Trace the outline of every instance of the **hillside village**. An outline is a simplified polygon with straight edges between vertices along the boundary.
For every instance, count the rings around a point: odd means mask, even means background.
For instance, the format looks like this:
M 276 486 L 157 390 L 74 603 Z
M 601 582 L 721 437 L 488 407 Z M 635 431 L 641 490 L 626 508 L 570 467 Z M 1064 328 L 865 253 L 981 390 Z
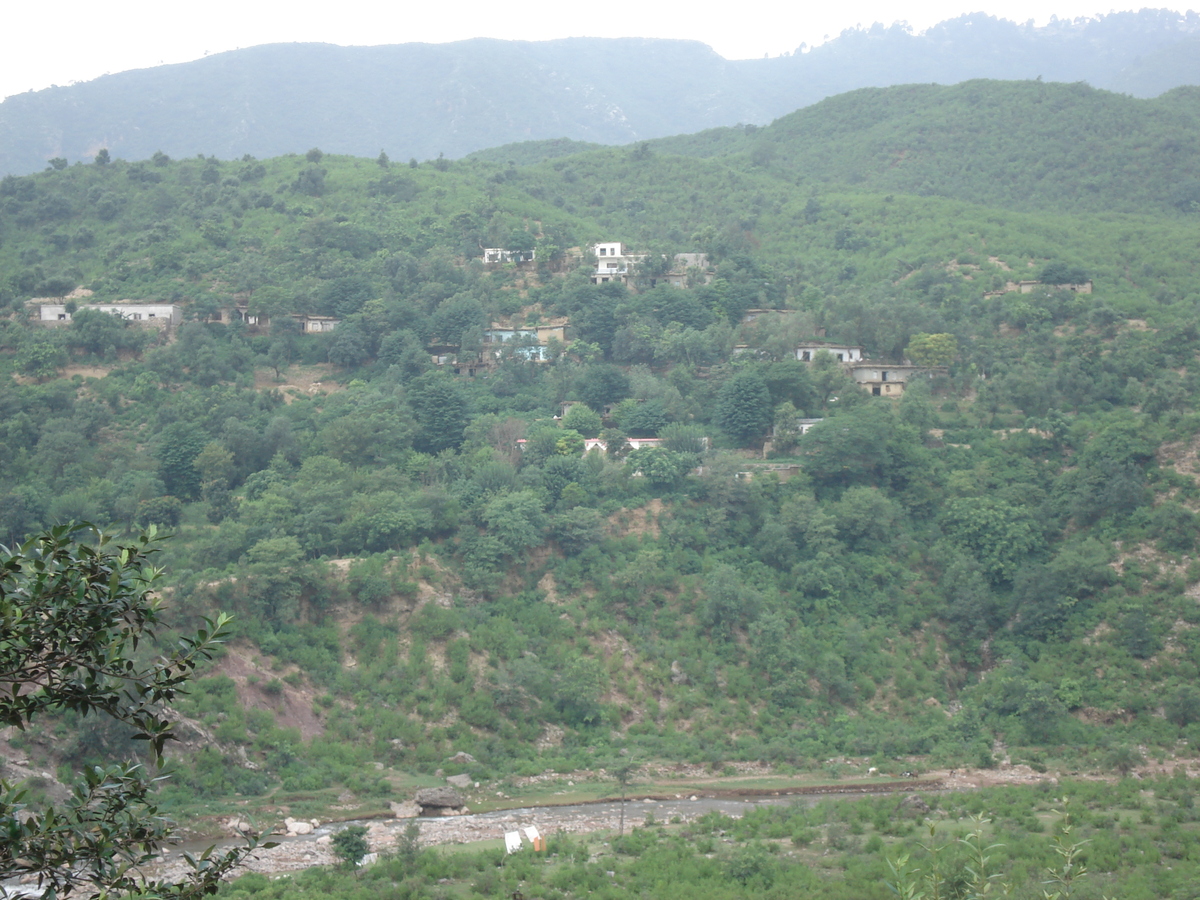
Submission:
M 529 362 L 546 362 L 571 348 L 569 316 L 543 318 L 541 314 L 527 309 L 522 315 L 492 321 L 482 332 L 479 350 L 468 350 L 453 343 L 430 345 L 432 363 L 464 377 L 484 377 L 507 355 Z M 595 260 L 595 268 L 588 273 L 592 284 L 621 284 L 634 293 L 664 285 L 682 289 L 711 283 L 715 273 L 705 253 L 678 253 L 656 265 L 649 254 L 632 252 L 622 242 L 599 242 L 582 251 L 567 251 L 580 261 Z M 800 341 L 793 350 L 796 360 L 813 363 L 821 353 L 830 353 L 862 388 L 875 396 L 900 397 L 908 381 L 917 376 L 934 377 L 947 372 L 945 366 L 915 365 L 908 361 L 886 362 L 868 358 L 863 348 L 821 340 Z M 114 315 L 138 326 L 160 329 L 170 341 L 171 331 L 182 323 L 188 311 L 179 305 L 128 301 L 107 304 L 86 302 L 93 292 L 79 287 L 60 302 L 30 301 L 29 307 L 42 325 L 70 324 L 74 312 L 82 308 Z M 270 316 L 252 311 L 252 297 L 234 306 L 217 308 L 211 315 L 221 324 L 241 323 L 253 332 L 270 333 Z M 487 267 L 524 267 L 537 260 L 534 249 L 484 248 L 481 260 Z M 288 316 L 302 335 L 331 333 L 341 321 L 338 317 L 296 312 Z M 780 321 L 794 313 L 793 309 L 747 309 L 741 319 L 742 325 L 763 327 L 769 320 Z M 1011 284 L 1010 289 L 1026 293 L 1043 282 L 1029 281 Z M 1091 282 L 1060 286 L 1073 292 L 1091 293 Z M 747 344 L 734 344 L 733 355 L 751 352 Z M 1002 291 L 984 295 L 997 297 Z
M 313 888 L 439 900 L 452 896 L 654 896 L 657 872 L 687 869 L 699 897 L 879 897 L 901 852 L 923 862 L 931 822 L 956 867 L 974 814 L 1017 898 L 1040 897 L 1065 815 L 1087 848 L 1093 894 L 1144 900 L 1183 895 L 1196 882 L 1194 788 L 1200 744 L 1200 376 L 1193 210 L 1186 201 L 1191 92 L 1140 102 L 1068 85 L 983 83 L 865 91 L 776 125 L 623 148 L 510 148 L 490 160 L 394 161 L 311 152 L 268 159 L 109 159 L 0 181 L 0 544 L 66 521 L 102 522 L 123 542 L 156 527 L 157 595 L 182 631 L 229 611 L 236 632 L 177 703 L 182 736 L 161 808 L 207 829 L 252 821 L 294 827 L 361 817 L 408 856 L 312 881 Z M 635 834 L 549 839 L 549 850 L 437 856 L 401 839 L 418 790 L 459 790 L 449 823 L 511 805 L 641 800 Z M 120 732 L 62 715 L 0 736 L 4 765 L 35 778 L 33 803 L 64 794 L 70 773 L 139 753 Z M 666 802 L 725 803 L 712 792 L 871 791 L 885 783 L 928 794 L 774 805 L 654 825 Z M 300 883 L 264 879 L 228 891 L 273 900 Z M 1084 122 L 1105 137 L 1081 146 Z

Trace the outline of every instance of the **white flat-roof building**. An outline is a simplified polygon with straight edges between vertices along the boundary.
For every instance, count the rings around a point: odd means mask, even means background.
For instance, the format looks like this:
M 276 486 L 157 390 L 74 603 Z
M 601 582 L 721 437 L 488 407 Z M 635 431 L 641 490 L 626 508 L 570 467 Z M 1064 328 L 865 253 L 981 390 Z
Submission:
M 831 353 L 838 362 L 848 363 L 862 361 L 864 357 L 862 347 L 819 341 L 807 341 L 798 345 L 795 350 L 796 360 L 811 362 L 819 351 L 824 351 Z
M 77 304 L 75 310 L 91 310 L 108 313 L 144 325 L 158 327 L 167 327 L 181 322 L 182 316 L 180 308 L 171 304 L 149 304 L 113 303 L 111 304 Z M 66 304 L 43 304 L 39 310 L 39 320 L 43 322 L 72 322 L 72 313 L 67 310 Z
M 292 314 L 292 318 L 298 321 L 304 333 L 320 333 L 333 331 L 339 325 L 341 320 L 335 317 L 301 314 Z
M 622 242 L 602 242 L 595 245 L 593 249 L 595 254 L 598 258 L 602 258 L 620 257 L 624 256 Z
M 602 283 L 615 280 L 624 282 L 629 274 L 631 265 L 638 263 L 645 259 L 647 254 L 630 254 L 621 242 L 601 242 L 593 246 L 593 252 L 597 259 L 597 268 L 591 278 L 593 283 Z
M 483 253 L 483 262 L 487 264 L 514 263 L 520 263 L 534 260 L 536 255 L 534 250 L 510 250 L 502 248 L 484 248 Z

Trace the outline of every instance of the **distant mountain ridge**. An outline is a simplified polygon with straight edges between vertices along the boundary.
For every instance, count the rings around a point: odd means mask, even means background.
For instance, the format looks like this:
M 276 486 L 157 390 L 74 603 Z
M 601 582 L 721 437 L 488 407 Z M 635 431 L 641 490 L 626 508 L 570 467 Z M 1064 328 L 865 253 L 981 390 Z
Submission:
M 508 143 L 559 138 L 615 145 L 741 123 L 762 124 L 830 96 L 859 88 L 919 82 L 956 83 L 970 78 L 1074 80 L 1147 98 L 1182 84 L 1200 84 L 1200 14 L 1144 10 L 1034 27 L 975 14 L 944 22 L 918 35 L 898 26 L 851 30 L 812 51 L 771 59 L 728 61 L 697 41 L 579 38 L 542 42 L 477 39 L 453 43 L 352 47 L 317 44 L 275 44 L 228 52 L 187 63 L 119 73 L 81 84 L 14 96 L 0 103 L 0 174 L 36 171 L 54 157 L 88 161 L 102 146 L 123 159 L 147 158 L 159 149 L 171 155 L 270 156 L 320 147 L 329 152 L 374 156 L 382 148 L 395 158 L 455 157 Z

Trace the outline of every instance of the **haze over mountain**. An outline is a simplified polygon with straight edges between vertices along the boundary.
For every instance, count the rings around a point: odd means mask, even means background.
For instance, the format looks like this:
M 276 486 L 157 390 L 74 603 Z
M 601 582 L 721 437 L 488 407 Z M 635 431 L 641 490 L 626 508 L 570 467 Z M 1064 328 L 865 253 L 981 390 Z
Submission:
M 852 30 L 817 48 L 774 59 L 729 61 L 694 41 L 578 38 L 535 43 L 478 39 L 454 43 L 353 47 L 313 44 L 266 45 L 220 54 L 188 63 L 120 73 L 89 82 L 10 97 L 0 104 L 0 173 L 36 172 L 52 157 L 88 161 L 103 146 L 119 158 L 146 158 L 159 149 L 173 155 L 268 156 L 320 147 L 326 151 L 374 156 L 382 148 L 395 158 L 453 157 L 511 142 L 560 137 L 614 145 L 738 123 L 761 124 L 832 95 L 857 88 L 919 82 L 955 83 L 973 77 L 1083 82 L 1147 98 L 1179 85 L 1200 83 L 1200 16 L 1160 10 L 1145 10 L 1033 27 L 976 14 L 945 22 L 918 35 L 899 26 Z

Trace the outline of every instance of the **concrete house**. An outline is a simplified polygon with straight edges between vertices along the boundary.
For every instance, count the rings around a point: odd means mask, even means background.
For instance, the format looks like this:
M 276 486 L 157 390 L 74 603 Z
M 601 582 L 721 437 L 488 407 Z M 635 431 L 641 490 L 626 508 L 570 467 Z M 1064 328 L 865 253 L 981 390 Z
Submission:
M 638 278 L 638 288 L 652 288 L 660 284 L 666 284 L 679 288 L 687 288 L 694 278 L 705 284 L 712 282 L 713 275 L 709 270 L 708 258 L 706 253 L 691 252 L 674 254 L 670 271 L 662 275 L 642 276 Z
M 182 320 L 182 313 L 179 307 L 169 304 L 150 304 L 116 303 L 114 304 L 78 304 L 76 310 L 88 309 L 108 313 L 146 327 L 165 328 L 179 324 Z M 45 323 L 72 322 L 72 313 L 68 312 L 65 304 L 43 304 L 39 310 L 39 321 Z
M 800 343 L 795 350 L 796 359 L 805 362 L 812 362 L 821 350 L 830 353 L 862 388 L 875 396 L 898 397 L 904 393 L 905 385 L 914 378 L 920 376 L 931 377 L 948 372 L 945 367 L 918 366 L 908 362 L 890 363 L 867 359 L 862 347 L 819 340 L 813 340 Z M 806 420 L 808 427 L 802 427 L 803 434 L 820 420 Z
M 823 421 L 823 418 L 801 418 L 796 420 L 800 437 L 806 434 L 816 425 Z M 764 460 L 775 449 L 776 441 L 776 427 L 772 426 L 770 433 L 770 438 L 763 443 L 762 453 Z
M 219 321 L 223 324 L 231 324 L 235 322 L 241 322 L 248 326 L 269 326 L 269 318 L 264 314 L 250 314 L 246 305 L 239 305 L 234 307 L 224 308 L 219 311 Z
M 819 351 L 826 351 L 832 354 L 838 362 L 851 363 L 862 361 L 864 357 L 863 347 L 814 340 L 801 343 L 796 347 L 795 354 L 796 359 L 805 362 L 811 362 Z
M 300 314 L 292 314 L 292 317 L 300 323 L 301 329 L 304 333 L 321 333 L 333 331 L 339 325 L 341 320 L 335 317 Z
M 632 267 L 646 259 L 648 253 L 633 254 L 620 242 L 597 243 L 592 249 L 597 259 L 597 268 L 591 276 L 592 283 L 597 284 L 613 281 L 629 284 L 634 271 Z M 683 288 L 688 286 L 689 278 L 695 276 L 696 270 L 702 270 L 704 283 L 711 281 L 712 275 L 707 271 L 709 267 L 707 253 L 675 253 L 669 271 L 660 275 L 641 275 L 636 278 L 636 286 L 640 288 L 651 288 L 661 283 Z
M 875 396 L 898 397 L 903 395 L 906 383 L 917 377 L 932 377 L 949 371 L 944 367 L 918 366 L 910 363 L 892 364 L 870 361 L 849 366 L 850 375 L 858 384 Z
M 626 443 L 630 451 L 650 447 L 662 446 L 662 438 L 648 438 L 626 437 Z M 607 453 L 607 443 L 599 438 L 585 439 L 584 455 L 595 449 L 602 453 Z
M 487 264 L 518 263 L 533 261 L 535 257 L 535 250 L 511 250 L 500 248 L 485 248 L 483 252 L 483 262 Z
M 496 346 L 517 340 L 526 346 L 517 347 L 517 354 L 527 359 L 546 360 L 549 341 L 554 340 L 564 345 L 569 343 L 566 333 L 568 321 L 565 317 L 545 324 L 511 327 L 495 322 L 483 333 L 483 343 L 490 351 L 490 356 L 498 359 L 502 347 Z
M 650 447 L 662 446 L 662 438 L 649 438 L 627 437 L 626 441 L 629 451 Z M 598 438 L 589 438 L 584 440 L 584 456 L 595 449 L 602 453 L 607 453 L 607 442 Z M 519 450 L 523 451 L 527 443 L 527 439 L 520 439 L 516 442 Z
M 595 244 L 592 250 L 597 259 L 597 267 L 591 278 L 592 283 L 598 284 L 613 281 L 626 282 L 631 267 L 645 258 L 645 254 L 630 254 L 621 242 L 604 242 Z
M 608 259 L 625 257 L 624 248 L 621 242 L 602 242 L 594 245 L 593 250 L 594 255 L 602 261 Z

